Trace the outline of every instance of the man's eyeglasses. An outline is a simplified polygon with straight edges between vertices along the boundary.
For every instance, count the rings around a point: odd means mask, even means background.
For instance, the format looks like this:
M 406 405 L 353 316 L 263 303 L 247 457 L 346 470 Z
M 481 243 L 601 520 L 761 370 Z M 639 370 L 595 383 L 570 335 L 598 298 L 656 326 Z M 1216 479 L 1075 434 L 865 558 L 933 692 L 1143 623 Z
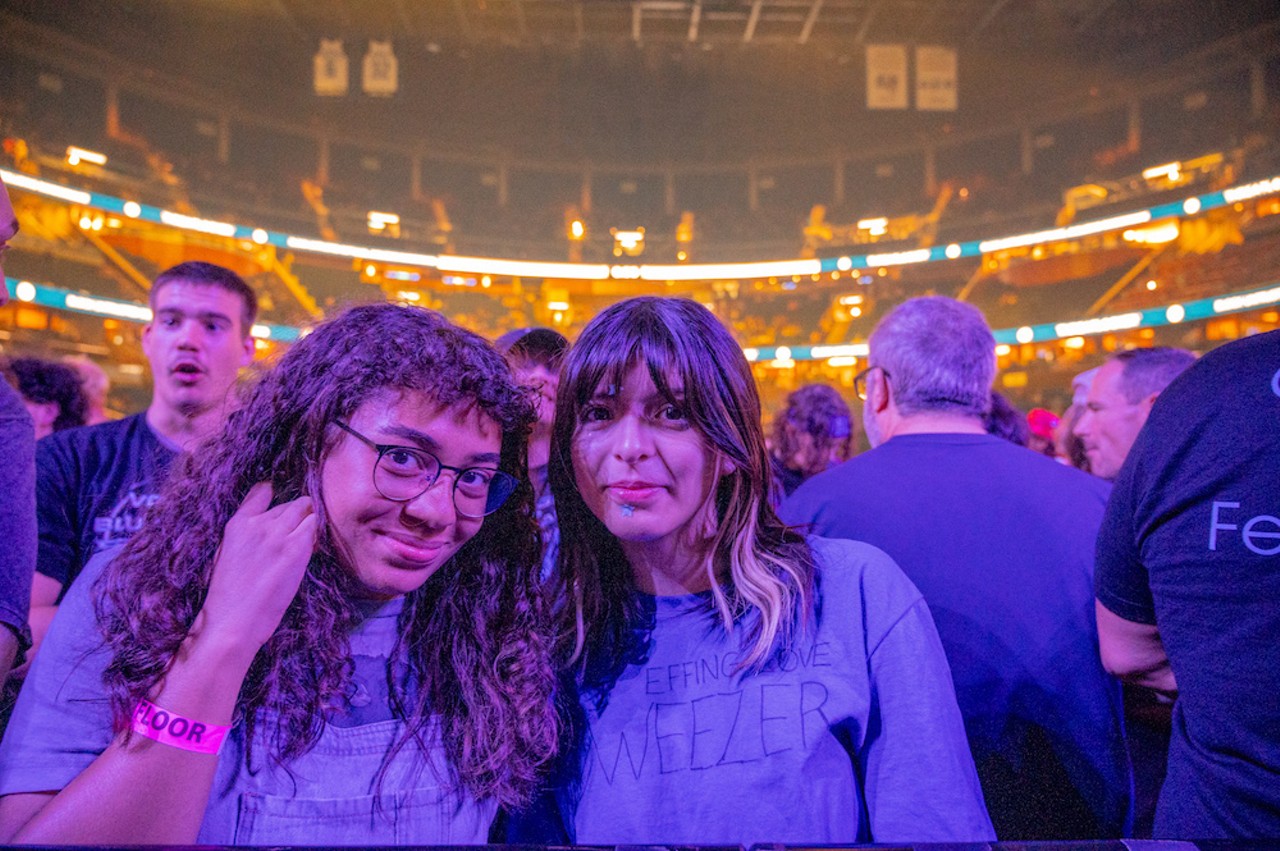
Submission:
M 445 465 L 431 452 L 415 447 L 378 444 L 341 421 L 335 420 L 336 425 L 378 453 L 373 472 L 373 482 L 378 492 L 387 499 L 398 502 L 408 502 L 428 491 L 445 470 L 454 473 L 452 493 L 454 504 L 459 515 L 470 518 L 481 518 L 498 510 L 518 487 L 518 478 L 499 470 L 485 467 L 458 468 Z
M 861 400 L 865 401 L 867 398 L 867 376 L 874 370 L 879 369 L 887 381 L 891 376 L 883 367 L 875 366 L 871 366 L 854 376 L 854 387 L 856 396 Z

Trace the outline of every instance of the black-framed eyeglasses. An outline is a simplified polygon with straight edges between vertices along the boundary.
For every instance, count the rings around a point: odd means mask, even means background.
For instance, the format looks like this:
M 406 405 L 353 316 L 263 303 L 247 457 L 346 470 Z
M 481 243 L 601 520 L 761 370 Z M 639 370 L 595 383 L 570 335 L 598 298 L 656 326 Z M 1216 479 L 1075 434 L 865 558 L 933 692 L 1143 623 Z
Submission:
M 881 371 L 886 380 L 890 378 L 890 374 L 883 367 L 877 366 L 871 366 L 854 375 L 854 387 L 856 396 L 861 400 L 865 401 L 867 398 L 867 386 L 866 379 L 870 372 L 877 369 Z
M 445 470 L 454 473 L 452 493 L 454 505 L 459 515 L 470 518 L 481 518 L 498 510 L 515 491 L 519 483 L 517 478 L 497 469 L 486 467 L 459 468 L 445 465 L 432 453 L 421 448 L 376 443 L 340 420 L 335 420 L 336 425 L 378 453 L 373 472 L 373 482 L 378 492 L 387 499 L 398 502 L 409 502 L 429 490 Z

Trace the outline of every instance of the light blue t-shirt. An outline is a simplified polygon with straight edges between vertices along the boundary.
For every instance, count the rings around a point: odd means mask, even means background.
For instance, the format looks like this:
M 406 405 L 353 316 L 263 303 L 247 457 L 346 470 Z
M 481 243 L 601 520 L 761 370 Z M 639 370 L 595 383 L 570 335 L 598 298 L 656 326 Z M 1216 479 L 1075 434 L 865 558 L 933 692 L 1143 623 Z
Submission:
M 429 729 L 425 737 L 436 745 L 424 754 L 415 744 L 406 745 L 389 763 L 379 785 L 377 775 L 403 728 L 388 706 L 385 661 L 394 646 L 401 598 L 371 612 L 350 638 L 354 674 L 345 698 L 329 710 L 320 740 L 311 750 L 282 768 L 268 759 L 271 722 L 259 723 L 249 770 L 243 724 L 232 729 L 218 758 L 218 768 L 197 843 L 212 845 L 375 845 L 484 844 L 497 807 L 493 801 L 479 802 L 454 788 L 437 729 Z M 0 749 L 0 794 L 61 790 L 100 755 L 112 740 L 110 709 L 102 687 L 102 673 L 109 659 L 97 628 L 91 597 L 97 578 L 118 549 L 95 556 L 68 593 L 32 667 Z
M 557 790 L 564 820 L 577 844 L 718 844 L 987 841 L 994 838 L 955 699 L 948 666 L 927 607 L 916 590 L 887 555 L 864 544 L 811 538 L 819 566 L 817 626 L 754 673 L 736 670 L 744 649 L 742 623 L 727 635 L 707 596 L 645 598 L 654 615 L 647 658 L 626 668 L 606 694 L 582 698 L 588 726 L 578 790 Z

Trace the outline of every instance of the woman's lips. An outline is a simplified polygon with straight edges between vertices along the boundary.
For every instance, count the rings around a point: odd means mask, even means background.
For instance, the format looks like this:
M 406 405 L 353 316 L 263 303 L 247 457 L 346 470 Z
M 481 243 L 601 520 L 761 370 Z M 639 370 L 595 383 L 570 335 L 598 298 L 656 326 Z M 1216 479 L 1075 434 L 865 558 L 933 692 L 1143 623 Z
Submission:
M 616 483 L 608 486 L 607 491 L 613 500 L 621 504 L 635 504 L 644 502 L 656 495 L 662 489 L 657 485 L 645 482 Z
M 394 559 L 407 564 L 421 566 L 428 566 L 434 563 L 445 546 L 442 541 L 430 541 L 396 534 L 384 533 L 383 538 Z

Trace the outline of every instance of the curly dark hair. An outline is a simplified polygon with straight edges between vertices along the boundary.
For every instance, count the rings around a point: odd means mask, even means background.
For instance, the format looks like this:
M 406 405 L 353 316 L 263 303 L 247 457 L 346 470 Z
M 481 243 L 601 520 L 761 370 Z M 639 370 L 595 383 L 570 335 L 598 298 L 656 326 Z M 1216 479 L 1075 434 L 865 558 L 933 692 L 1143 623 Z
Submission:
M 982 418 L 984 428 L 987 433 L 1004 439 L 1016 445 L 1025 447 L 1028 443 L 1029 431 L 1026 415 L 1006 397 L 997 391 L 992 391 L 991 408 Z
M 556 750 L 555 676 L 538 579 L 540 546 L 525 469 L 525 443 L 534 412 L 528 397 L 516 387 L 504 359 L 482 339 L 428 310 L 384 304 L 355 307 L 315 328 L 242 394 L 243 405 L 229 417 L 222 434 L 186 457 L 170 477 L 147 523 L 102 577 L 97 613 L 113 657 L 104 677 L 117 729 L 123 729 L 134 706 L 163 676 L 202 605 L 225 525 L 255 482 L 270 478 L 278 502 L 310 495 L 321 522 L 318 543 L 299 590 L 271 639 L 259 651 L 240 690 L 236 713 L 251 743 L 261 713 L 275 716 L 268 756 L 282 765 L 313 747 L 322 730 L 324 708 L 345 690 L 350 675 L 349 634 L 362 618 L 352 595 L 356 582 L 326 521 L 320 484 L 322 464 L 341 432 L 332 425 L 378 393 L 423 391 L 442 406 L 471 403 L 502 427 L 500 468 L 522 480 L 516 492 L 445 565 L 406 598 L 391 659 L 407 659 L 410 688 L 387 667 L 393 713 L 406 722 L 406 730 L 388 758 L 412 741 L 425 748 L 428 724 L 437 718 L 454 780 L 474 796 L 511 804 L 525 803 Z
M 773 454 L 783 466 L 795 468 L 794 463 L 801 459 L 800 434 L 810 435 L 813 448 L 809 457 L 802 459 L 809 465 L 798 470 L 807 478 L 825 470 L 833 454 L 839 461 L 849 460 L 854 428 L 850 408 L 835 388 L 824 384 L 807 384 L 788 394 L 784 411 L 775 419 L 773 434 Z
M 58 415 L 52 425 L 54 432 L 85 425 L 87 417 L 88 402 L 79 375 L 71 368 L 62 364 L 36 358 L 24 357 L 11 360 L 10 366 L 17 380 L 17 387 L 22 396 L 32 402 L 43 404 L 54 403 L 58 408 Z

